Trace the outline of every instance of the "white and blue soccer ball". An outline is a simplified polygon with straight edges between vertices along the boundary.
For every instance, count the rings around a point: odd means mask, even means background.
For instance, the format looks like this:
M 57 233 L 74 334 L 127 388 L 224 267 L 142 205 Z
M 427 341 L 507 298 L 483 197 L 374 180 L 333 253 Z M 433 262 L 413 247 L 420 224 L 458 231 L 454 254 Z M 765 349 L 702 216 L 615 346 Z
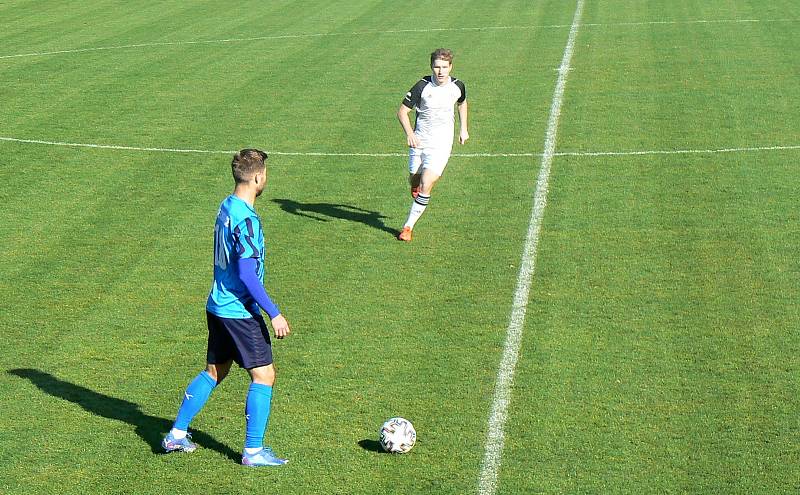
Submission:
M 411 422 L 401 417 L 393 417 L 384 422 L 380 431 L 380 445 L 386 452 L 393 453 L 406 453 L 410 451 L 416 442 L 416 432 Z

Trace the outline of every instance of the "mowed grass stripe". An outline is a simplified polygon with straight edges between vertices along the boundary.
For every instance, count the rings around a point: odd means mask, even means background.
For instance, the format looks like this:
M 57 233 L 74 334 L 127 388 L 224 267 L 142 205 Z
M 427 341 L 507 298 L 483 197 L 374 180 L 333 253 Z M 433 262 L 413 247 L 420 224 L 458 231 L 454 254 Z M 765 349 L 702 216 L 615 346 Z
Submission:
M 209 281 L 210 225 L 220 198 L 230 190 L 228 162 L 215 156 L 171 156 L 23 146 L 10 155 L 0 174 L 5 182 L 4 248 L 14 253 L 2 261 L 4 295 L 0 319 L 22 342 L 3 356 L 0 393 L 18 398 L 1 404 L 0 427 L 11 434 L 0 441 L 4 493 L 39 493 L 58 485 L 63 493 L 110 492 L 162 493 L 167 486 L 184 486 L 186 471 L 215 473 L 195 479 L 188 490 L 203 494 L 223 484 L 240 493 L 263 489 L 265 482 L 281 493 L 464 493 L 475 489 L 491 387 L 498 357 L 526 218 L 518 207 L 531 198 L 530 160 L 510 158 L 500 168 L 454 159 L 419 232 L 424 241 L 408 246 L 395 242 L 386 228 L 401 224 L 409 203 L 403 159 L 393 164 L 346 158 L 274 157 L 270 188 L 257 207 L 267 223 L 269 288 L 298 330 L 291 340 L 275 345 L 280 375 L 269 439 L 294 461 L 286 471 L 243 471 L 233 458 L 242 444 L 244 373 L 238 372 L 222 386 L 196 423 L 203 448 L 193 456 L 157 456 L 157 440 L 174 414 L 186 381 L 202 366 L 204 333 L 202 307 Z M 347 148 L 401 141 L 393 115 L 403 93 L 425 69 L 431 48 L 441 44 L 470 48 L 459 61 L 477 102 L 476 137 L 506 133 L 512 141 L 525 139 L 520 131 L 499 125 L 514 109 L 487 110 L 495 101 L 512 100 L 536 110 L 525 113 L 530 127 L 544 128 L 547 96 L 519 88 L 551 88 L 552 72 L 529 74 L 519 68 L 535 66 L 515 44 L 541 46 L 536 63 L 555 67 L 562 48 L 535 33 L 516 33 L 506 54 L 524 64 L 492 71 L 485 63 L 507 37 L 465 35 L 415 37 L 399 51 L 390 44 L 334 46 L 310 43 L 285 44 L 281 54 L 211 49 L 205 65 L 188 51 L 155 58 L 79 57 L 102 70 L 86 76 L 75 62 L 58 78 L 21 87 L 20 72 L 57 74 L 58 61 L 39 60 L 5 76 L 26 91 L 11 91 L 9 126 L 39 134 L 98 136 L 111 142 L 166 141 L 213 149 L 265 143 L 295 149 L 301 140 Z M 393 458 L 373 451 L 379 423 L 395 413 L 410 416 L 422 435 L 413 455 Z M 533 22 L 553 22 L 552 4 L 498 9 L 496 5 L 474 2 L 460 6 L 459 15 L 476 18 L 530 17 Z M 361 18 L 344 13 L 330 29 L 361 29 L 399 16 L 389 3 L 370 3 Z M 375 51 L 396 56 L 377 76 L 358 70 Z M 19 455 L 20 446 L 35 432 L 46 432 L 46 446 Z M 364 100 L 328 110 L 334 96 L 357 90 Z M 256 70 L 225 86 L 230 69 L 255 60 Z M 489 187 L 505 191 L 502 205 L 475 201 Z M 432 20 L 454 23 L 446 9 Z M 113 277 L 99 268 L 108 260 Z M 313 64 L 306 67 L 289 63 L 299 59 Z M 286 23 L 307 22 L 299 14 Z M 493 79 L 499 73 L 508 87 Z
M 392 29 L 380 31 L 360 31 L 348 32 L 288 34 L 234 38 L 188 40 L 150 42 L 92 47 L 0 55 L 0 59 L 8 59 L 84 53 L 96 51 L 121 50 L 140 48 L 165 47 L 180 45 L 192 45 L 238 43 L 287 39 L 329 37 L 344 37 L 378 35 L 407 35 L 417 33 L 437 33 L 453 31 L 473 31 L 551 29 L 563 29 L 570 26 L 566 25 L 542 25 L 534 26 L 513 25 L 505 26 L 456 27 L 452 28 L 433 27 L 416 29 Z M 597 23 L 583 24 L 582 27 L 644 26 L 690 24 L 733 24 L 768 23 L 795 23 L 798 19 L 703 19 L 699 20 L 673 20 L 609 23 Z
M 565 120 L 566 129 L 560 150 L 567 151 L 586 149 L 616 151 L 728 148 L 740 148 L 758 145 L 795 145 L 796 133 L 787 132 L 786 117 L 792 122 L 793 112 L 788 106 L 798 92 L 793 83 L 800 58 L 794 51 L 786 52 L 786 47 L 797 45 L 793 29 L 781 25 L 745 24 L 733 26 L 708 25 L 698 26 L 655 26 L 646 30 L 595 29 L 586 31 L 587 48 L 584 59 L 576 61 L 575 70 L 580 72 L 584 66 L 592 77 L 576 77 L 581 85 L 576 94 L 584 94 L 570 108 L 577 118 Z M 595 138 L 589 143 L 583 138 L 591 132 Z M 607 115 L 617 117 L 609 124 Z M 611 126 L 608 132 L 594 132 Z
M 128 145 L 134 138 L 138 147 L 161 148 L 166 137 L 173 135 L 171 149 L 231 149 L 243 142 L 261 144 L 268 149 L 291 150 L 299 148 L 296 137 L 313 128 L 316 139 L 302 141 L 304 149 L 358 149 L 384 151 L 396 141 L 387 139 L 386 132 L 396 126 L 391 108 L 397 107 L 396 91 L 390 86 L 411 78 L 406 67 L 421 65 L 424 72 L 426 53 L 422 50 L 402 56 L 416 61 L 401 61 L 374 76 L 349 69 L 369 58 L 374 45 L 351 48 L 331 61 L 325 60 L 325 43 L 320 41 L 297 44 L 266 52 L 251 48 L 245 50 L 213 49 L 201 59 L 192 58 L 190 49 L 152 59 L 145 57 L 109 59 L 98 57 L 85 61 L 108 69 L 87 75 L 80 64 L 74 64 L 58 78 L 45 83 L 17 82 L 8 109 L 26 118 L 4 124 L 4 136 L 64 136 L 69 128 L 69 142 Z M 490 51 L 481 48 L 484 42 L 490 46 L 497 41 L 493 35 L 470 36 L 462 35 L 451 40 L 456 46 L 469 45 L 458 62 L 459 76 L 472 82 L 471 96 L 484 102 L 476 108 L 476 130 L 484 132 L 489 153 L 521 148 L 528 140 L 521 127 L 532 116 L 502 102 L 505 95 L 522 104 L 537 107 L 547 100 L 540 91 L 529 92 L 522 84 L 501 84 L 500 80 L 519 81 L 519 68 L 501 66 L 493 73 L 474 69 Z M 516 33 L 513 44 L 553 44 L 540 33 Z M 319 109 L 341 101 L 346 94 L 346 112 L 323 112 Z M 292 72 L 282 69 L 303 59 L 302 77 L 291 77 Z M 252 60 L 261 68 L 232 77 Z M 45 72 L 49 64 L 26 65 L 25 71 Z M 263 89 L 270 86 L 281 89 L 266 96 Z M 87 111 L 91 113 L 89 125 L 80 125 Z M 153 115 L 144 126 L 141 115 Z M 513 49 L 508 55 L 518 57 L 519 49 Z M 399 143 L 396 150 L 401 153 L 404 147 Z M 236 118 L 246 112 L 248 119 Z M 160 98 L 142 98 L 152 94 Z
M 558 157 L 537 266 L 542 286 L 529 313 L 523 352 L 518 367 L 515 395 L 528 400 L 513 403 L 508 425 L 520 434 L 508 439 L 501 482 L 507 493 L 709 493 L 787 492 L 796 485 L 799 454 L 796 442 L 798 339 L 794 330 L 800 320 L 796 221 L 800 213 L 791 190 L 797 174 L 792 152 L 595 157 L 590 167 L 586 157 Z M 783 108 L 786 92 L 793 96 L 798 76 L 786 62 L 794 59 L 798 39 L 788 27 L 738 25 L 704 30 L 652 27 L 637 34 L 610 29 L 585 31 L 587 48 L 578 52 L 562 123 L 562 145 L 574 149 L 676 149 L 688 143 L 705 150 L 724 135 L 727 141 L 784 138 L 800 126 L 793 112 L 770 113 Z M 603 12 L 642 18 L 650 8 L 674 18 L 696 8 L 715 9 L 707 4 L 666 5 L 605 2 L 587 10 L 593 22 Z M 779 2 L 769 9 L 789 9 L 790 2 Z M 747 2 L 736 5 L 757 9 L 761 4 Z M 764 68 L 770 77 L 753 77 Z
M 785 182 L 792 168 L 775 159 L 754 171 L 743 158 L 730 157 L 712 167 L 697 158 L 680 161 L 659 157 L 657 173 L 634 162 L 592 171 L 568 159 L 559 160 L 559 169 L 574 174 L 571 180 L 556 175 L 551 205 L 559 204 L 543 239 L 539 276 L 543 278 L 542 293 L 529 320 L 540 337 L 525 346 L 538 347 L 532 355 L 525 354 L 519 365 L 518 394 L 529 398 L 528 407 L 519 406 L 508 425 L 522 432 L 508 441 L 505 462 L 511 472 L 528 474 L 509 477 L 526 489 L 629 491 L 644 487 L 671 492 L 766 487 L 777 492 L 791 482 L 792 463 L 798 454 L 791 431 L 798 404 L 796 398 L 797 338 L 793 331 L 800 315 L 797 304 L 797 263 L 792 254 L 799 233 L 782 222 L 787 214 L 790 222 L 798 216 Z M 696 181 L 714 176 L 713 186 L 698 186 Z M 769 207 L 762 202 L 764 187 L 770 191 Z M 686 166 L 705 171 L 686 176 Z M 548 252 L 548 246 L 558 246 L 563 256 Z M 538 445 L 538 455 L 531 456 L 531 445 Z M 585 212 L 586 220 L 578 220 L 577 212 Z M 763 459 L 782 459 L 765 465 Z

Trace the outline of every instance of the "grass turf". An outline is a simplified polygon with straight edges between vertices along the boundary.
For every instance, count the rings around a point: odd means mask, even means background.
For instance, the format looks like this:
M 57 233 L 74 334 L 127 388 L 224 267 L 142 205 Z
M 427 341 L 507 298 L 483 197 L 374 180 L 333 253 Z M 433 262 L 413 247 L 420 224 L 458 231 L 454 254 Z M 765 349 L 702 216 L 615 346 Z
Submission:
M 283 493 L 475 493 L 489 409 L 539 162 L 536 157 L 453 158 L 411 245 L 391 240 L 409 206 L 403 158 L 272 155 L 270 187 L 257 205 L 268 230 L 268 287 L 296 330 L 275 348 L 279 373 L 268 441 L 293 462 L 282 470 L 244 470 L 236 463 L 243 436 L 245 373 L 233 373 L 193 424 L 202 449 L 191 456 L 156 456 L 186 384 L 202 365 L 205 334 L 202 310 L 210 277 L 211 225 L 218 203 L 231 188 L 226 154 L 186 154 L 88 149 L 1 142 L 0 321 L 7 345 L 0 362 L 0 490 L 6 493 L 142 493 L 270 490 Z M 628 157 L 556 157 L 513 399 L 498 493 L 783 492 L 797 488 L 798 263 L 797 259 L 796 150 L 762 153 Z M 470 152 L 536 152 L 541 148 L 555 79 L 575 5 L 568 2 L 444 2 L 412 23 L 403 7 L 386 2 L 243 2 L 232 8 L 214 2 L 112 3 L 11 2 L 0 6 L 0 56 L 66 50 L 88 51 L 0 59 L 0 94 L 5 112 L 0 135 L 41 140 L 216 150 L 256 146 L 279 152 L 404 152 L 394 112 L 402 95 L 426 69 L 427 55 L 437 45 L 456 49 L 455 75 L 466 81 L 471 103 Z M 797 38 L 791 2 L 639 3 L 587 2 L 566 90 L 558 150 L 633 151 L 797 144 Z M 420 442 L 407 457 L 376 453 L 377 428 L 394 414 L 413 420 Z M 775 22 L 691 23 L 717 19 L 758 19 Z M 178 42 L 104 50 L 94 48 Z M 671 24 L 624 25 L 645 20 Z

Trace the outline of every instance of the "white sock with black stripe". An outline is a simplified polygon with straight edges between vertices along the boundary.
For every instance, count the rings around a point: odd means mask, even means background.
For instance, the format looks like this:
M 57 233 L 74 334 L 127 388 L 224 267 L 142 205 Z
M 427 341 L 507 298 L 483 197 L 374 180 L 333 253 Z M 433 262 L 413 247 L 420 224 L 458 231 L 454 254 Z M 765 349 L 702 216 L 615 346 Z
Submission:
M 413 230 L 414 226 L 418 220 L 425 210 L 430 200 L 430 196 L 419 193 L 412 203 L 407 221 L 406 220 L 405 226 Z

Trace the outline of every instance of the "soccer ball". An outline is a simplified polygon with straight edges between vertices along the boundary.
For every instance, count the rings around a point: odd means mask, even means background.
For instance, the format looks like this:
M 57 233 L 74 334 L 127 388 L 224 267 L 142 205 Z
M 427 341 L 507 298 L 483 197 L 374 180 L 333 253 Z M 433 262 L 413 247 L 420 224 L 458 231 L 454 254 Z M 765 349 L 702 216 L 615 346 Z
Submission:
M 415 443 L 416 439 L 416 432 L 411 422 L 401 417 L 393 417 L 386 421 L 382 426 L 380 432 L 380 442 L 381 446 L 386 452 L 393 453 L 406 453 L 411 450 Z

